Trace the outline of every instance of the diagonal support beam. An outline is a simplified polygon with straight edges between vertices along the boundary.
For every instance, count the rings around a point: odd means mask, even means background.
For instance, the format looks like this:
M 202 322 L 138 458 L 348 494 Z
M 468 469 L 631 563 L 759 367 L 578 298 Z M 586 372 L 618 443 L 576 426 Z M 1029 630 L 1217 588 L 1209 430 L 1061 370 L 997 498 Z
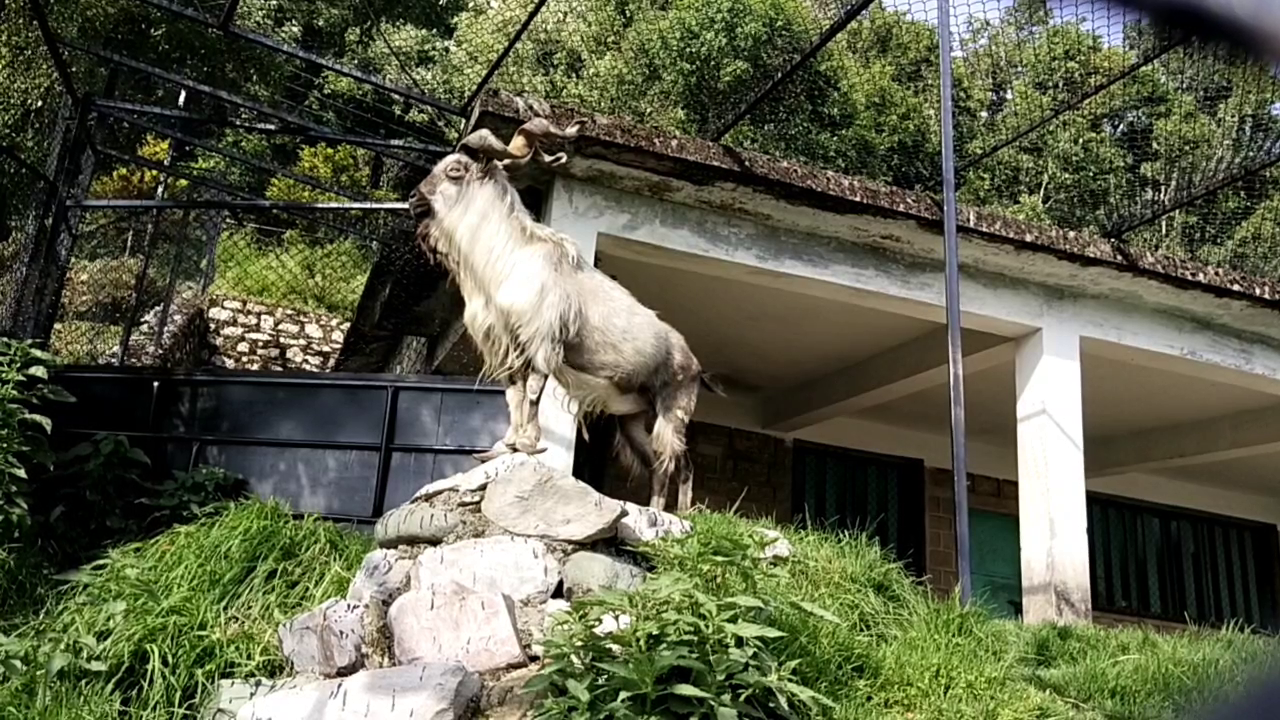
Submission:
M 793 432 L 833 418 L 850 414 L 907 396 L 948 381 L 948 340 L 946 328 L 939 328 L 831 374 L 771 394 L 765 399 L 763 417 L 765 430 L 779 432 Z M 1011 360 L 1015 352 L 1015 343 L 1006 337 L 966 330 L 963 337 L 965 373 L 974 373 Z
M 1150 472 L 1280 452 L 1280 405 L 1198 421 L 1091 440 L 1086 447 L 1086 468 L 1089 478 L 1133 473 Z

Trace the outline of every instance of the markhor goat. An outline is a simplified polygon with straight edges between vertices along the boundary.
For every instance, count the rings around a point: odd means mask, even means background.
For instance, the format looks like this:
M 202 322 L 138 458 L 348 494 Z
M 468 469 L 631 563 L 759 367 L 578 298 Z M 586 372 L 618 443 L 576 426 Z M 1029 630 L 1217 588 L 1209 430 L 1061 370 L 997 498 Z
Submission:
M 463 324 L 484 358 L 484 375 L 505 381 L 511 422 L 504 438 L 490 451 L 476 456 L 482 462 L 512 451 L 542 453 L 538 408 L 547 377 L 554 377 L 578 405 L 578 423 L 595 414 L 618 416 L 615 452 L 634 475 L 647 470 L 650 476 L 650 507 L 663 510 L 671 477 L 678 477 L 677 512 L 687 512 L 692 506 L 692 471 L 685 452 L 685 432 L 695 409 L 700 385 L 723 394 L 704 372 L 682 335 L 581 255 L 572 239 L 534 220 L 523 205 L 507 174 L 535 159 L 551 167 L 565 161 L 564 152 L 548 157 L 539 146 L 547 140 L 576 138 L 578 122 L 563 130 L 541 117 L 519 127 L 508 147 L 487 130 L 475 131 L 461 142 L 458 150 L 442 159 L 410 195 L 409 208 L 418 225 L 418 242 L 428 254 L 445 264 L 465 301 Z

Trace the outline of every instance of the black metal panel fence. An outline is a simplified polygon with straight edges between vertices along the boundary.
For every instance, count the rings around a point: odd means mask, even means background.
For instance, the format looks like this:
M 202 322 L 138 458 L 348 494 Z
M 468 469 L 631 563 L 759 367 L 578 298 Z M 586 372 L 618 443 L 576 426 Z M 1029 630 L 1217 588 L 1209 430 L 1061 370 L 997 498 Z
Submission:
M 426 483 L 475 466 L 472 454 L 489 448 L 506 431 L 507 408 L 500 388 L 454 379 L 363 374 L 187 374 L 108 369 L 63 371 L 56 378 L 78 401 L 58 408 L 53 420 L 61 442 L 79 441 L 94 433 L 119 433 L 149 454 L 157 471 L 186 470 L 201 464 L 215 465 L 244 476 L 258 495 L 283 499 L 296 511 L 363 522 L 378 519 L 384 510 L 401 504 Z

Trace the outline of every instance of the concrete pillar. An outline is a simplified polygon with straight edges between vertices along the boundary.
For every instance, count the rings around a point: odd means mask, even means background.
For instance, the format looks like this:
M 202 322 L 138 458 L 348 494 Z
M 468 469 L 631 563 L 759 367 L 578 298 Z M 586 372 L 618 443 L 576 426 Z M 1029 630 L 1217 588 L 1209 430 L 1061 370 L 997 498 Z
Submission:
M 542 438 L 540 445 L 548 449 L 536 457 L 544 463 L 566 473 L 571 473 L 573 469 L 577 430 L 575 417 L 577 405 L 568 398 L 562 386 L 550 377 L 546 384 L 539 408 L 539 421 L 541 426 Z M 597 241 L 596 229 L 572 214 L 565 183 L 557 176 L 547 193 L 542 218 L 543 222 L 554 229 L 569 236 L 577 243 L 580 252 L 589 262 L 594 263 Z
M 1024 622 L 1078 623 L 1090 621 L 1091 611 L 1083 439 L 1080 339 L 1075 331 L 1059 327 L 1048 326 L 1018 341 L 1016 356 L 1018 490 L 1023 613 Z

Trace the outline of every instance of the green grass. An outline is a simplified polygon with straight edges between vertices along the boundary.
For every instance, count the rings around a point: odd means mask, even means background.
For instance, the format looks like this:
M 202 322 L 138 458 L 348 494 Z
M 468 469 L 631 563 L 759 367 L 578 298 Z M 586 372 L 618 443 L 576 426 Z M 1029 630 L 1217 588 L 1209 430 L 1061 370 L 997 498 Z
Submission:
M 65 320 L 54 325 L 50 342 L 50 350 L 60 357 L 66 364 L 98 364 L 102 357 L 118 346 L 122 338 L 123 326 L 79 320 Z
M 217 273 L 212 289 L 213 293 L 258 300 L 263 303 L 316 312 L 336 314 L 346 318 L 353 316 L 372 264 L 371 254 L 364 247 L 352 241 L 339 241 L 326 244 L 309 244 L 287 235 L 280 245 L 267 245 L 254 241 L 250 234 L 233 232 L 224 235 L 217 248 Z
M 798 680 L 837 703 L 825 718 L 988 720 L 1036 718 L 1126 719 L 1161 718 L 1239 685 L 1274 656 L 1274 641 L 1239 631 L 1200 631 L 1171 635 L 1132 629 L 1028 627 L 935 599 L 864 537 L 782 529 L 796 549 L 792 558 L 770 569 L 761 564 L 717 562 L 725 538 L 746 536 L 761 523 L 701 512 L 693 517 L 697 532 L 684 541 L 658 543 L 652 550 L 657 575 L 682 573 L 695 579 L 701 591 L 719 599 L 745 594 L 815 603 L 838 617 L 838 624 L 782 601 L 772 624 L 786 633 L 775 648 L 782 661 L 797 660 Z M 89 575 L 44 603 L 28 603 L 30 616 L 9 619 L 0 631 L 31 639 L 43 634 L 74 646 L 86 637 L 100 650 L 76 658 L 103 663 L 98 672 L 71 664 L 53 681 L 45 680 L 40 663 L 18 679 L 0 680 L 0 718 L 47 720 L 128 718 L 132 720 L 191 717 L 209 688 L 224 677 L 279 676 L 287 669 L 275 642 L 277 624 L 343 591 L 371 543 L 364 536 L 317 519 L 295 520 L 280 505 L 252 500 L 150 540 L 113 550 Z M 648 621 L 635 616 L 633 629 Z
M 334 596 L 342 596 L 353 573 L 372 543 L 364 536 L 318 519 L 295 520 L 280 504 L 250 500 L 190 525 L 177 527 L 153 539 L 115 549 L 34 618 L 22 624 L 21 638 L 44 635 L 76 646 L 85 637 L 98 651 L 85 650 L 81 659 L 103 663 L 99 672 L 70 665 L 52 682 L 37 667 L 0 685 L 0 718 L 49 719 L 75 718 L 153 720 L 193 716 L 208 689 L 221 678 L 283 675 L 286 668 L 274 634 L 279 623 Z
M 1241 684 L 1275 657 L 1276 641 L 1237 630 L 1161 634 L 1145 629 L 1034 627 L 992 618 L 979 609 L 964 609 L 956 602 L 939 602 L 865 537 L 780 528 L 796 548 L 792 558 L 774 572 L 756 572 L 751 578 L 714 560 L 717 537 L 748 533 L 759 524 L 719 514 L 701 513 L 694 517 L 695 533 L 685 542 L 660 544 L 653 552 L 657 572 L 683 573 L 697 579 L 703 591 L 717 598 L 743 593 L 816 603 L 840 618 L 839 625 L 785 605 L 772 624 L 787 633 L 778 650 L 781 661 L 798 660 L 799 680 L 836 702 L 838 709 L 823 717 L 976 720 L 1040 718 L 1163 718 Z

